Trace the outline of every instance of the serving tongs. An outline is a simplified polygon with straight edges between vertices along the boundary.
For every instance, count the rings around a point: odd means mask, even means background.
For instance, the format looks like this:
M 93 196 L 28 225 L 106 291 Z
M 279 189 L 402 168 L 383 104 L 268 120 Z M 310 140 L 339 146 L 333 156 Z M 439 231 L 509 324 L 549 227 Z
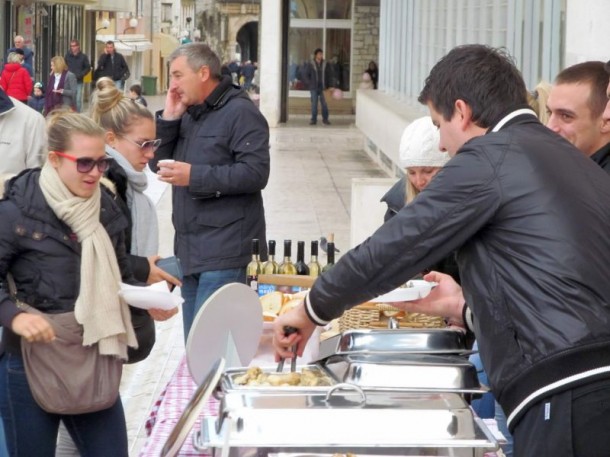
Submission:
M 290 370 L 292 372 L 296 372 L 297 345 L 295 343 L 291 348 L 293 355 L 291 359 Z M 298 331 L 298 329 L 290 326 L 284 326 L 284 336 L 288 336 Z M 280 358 L 277 368 L 276 372 L 283 372 L 284 363 L 286 358 Z

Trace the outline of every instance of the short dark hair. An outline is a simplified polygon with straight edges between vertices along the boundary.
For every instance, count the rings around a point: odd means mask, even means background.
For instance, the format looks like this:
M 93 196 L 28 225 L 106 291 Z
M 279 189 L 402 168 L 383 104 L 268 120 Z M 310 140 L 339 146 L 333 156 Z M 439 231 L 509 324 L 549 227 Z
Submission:
M 313 55 L 315 56 L 315 55 L 319 53 L 323 53 L 323 50 L 320 48 L 316 48 L 314 51 Z
M 142 94 L 142 89 L 141 85 L 137 84 L 134 84 L 130 86 L 129 90 L 133 92 L 138 96 L 141 96 Z
M 607 71 L 610 75 L 610 59 L 605 65 L 606 72 Z
M 466 102 L 472 110 L 472 121 L 481 128 L 487 128 L 498 122 L 508 109 L 527 105 L 527 90 L 521 74 L 506 50 L 482 45 L 474 44 L 455 47 L 437 63 L 433 67 L 418 98 L 419 102 L 423 104 L 431 103 L 435 110 L 441 114 L 445 120 L 450 120 L 454 113 L 456 100 L 460 99 Z
M 109 40 L 104 44 L 109 45 L 113 45 L 113 47 L 115 43 L 113 42 L 115 41 Z
M 587 83 L 591 88 L 591 92 L 587 103 L 591 112 L 592 118 L 597 118 L 604 112 L 608 99 L 606 91 L 609 81 L 609 75 L 606 69 L 606 65 L 601 61 L 587 61 L 567 67 L 559 73 L 555 79 L 555 84 L 570 84 Z

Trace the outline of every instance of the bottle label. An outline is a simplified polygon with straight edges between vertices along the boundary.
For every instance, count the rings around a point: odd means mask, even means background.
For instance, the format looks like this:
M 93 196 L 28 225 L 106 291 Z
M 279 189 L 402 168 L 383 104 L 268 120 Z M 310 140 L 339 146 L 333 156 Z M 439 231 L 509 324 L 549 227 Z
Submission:
M 257 275 L 250 275 L 248 276 L 247 277 L 247 285 L 256 292 L 258 289 Z

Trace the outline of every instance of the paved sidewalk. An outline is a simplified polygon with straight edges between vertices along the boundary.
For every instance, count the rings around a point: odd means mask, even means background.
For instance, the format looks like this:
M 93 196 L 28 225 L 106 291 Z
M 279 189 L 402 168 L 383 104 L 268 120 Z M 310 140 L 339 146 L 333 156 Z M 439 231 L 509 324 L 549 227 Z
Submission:
M 309 241 L 334 231 L 337 246 L 343 247 L 342 252 L 349 246 L 350 232 L 351 179 L 388 177 L 368 157 L 363 150 L 363 137 L 353 124 L 354 116 L 335 116 L 331 115 L 332 126 L 308 126 L 308 116 L 295 117 L 287 124 L 271 130 L 271 174 L 267 187 L 263 192 L 267 224 L 267 238 L 277 240 L 279 248 L 277 254 L 282 255 L 282 243 L 284 239 L 305 240 L 309 255 Z M 157 324 L 157 343 L 148 359 L 140 363 L 126 367 L 121 389 L 127 420 L 131 456 L 137 456 L 146 439 L 144 425 L 152 406 L 172 374 L 184 352 L 181 315 L 177 315 L 169 321 Z M 152 174 L 149 193 L 158 201 L 157 206 L 161 237 L 160 255 L 172 255 L 173 231 L 171 223 L 171 189 L 159 184 Z M 164 96 L 146 97 L 150 108 L 154 110 L 162 108 Z M 321 252 L 321 262 L 325 264 L 326 260 Z

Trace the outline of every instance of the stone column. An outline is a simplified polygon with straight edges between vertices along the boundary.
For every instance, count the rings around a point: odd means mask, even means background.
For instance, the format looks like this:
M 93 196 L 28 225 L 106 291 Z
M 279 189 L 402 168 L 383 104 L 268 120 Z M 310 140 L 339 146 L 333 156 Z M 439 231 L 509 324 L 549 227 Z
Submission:
M 280 119 L 281 87 L 281 42 L 282 38 L 281 27 L 281 2 L 277 0 L 261 0 L 260 41 L 260 60 L 259 64 L 260 78 L 260 109 L 262 113 L 271 127 L 276 127 Z

